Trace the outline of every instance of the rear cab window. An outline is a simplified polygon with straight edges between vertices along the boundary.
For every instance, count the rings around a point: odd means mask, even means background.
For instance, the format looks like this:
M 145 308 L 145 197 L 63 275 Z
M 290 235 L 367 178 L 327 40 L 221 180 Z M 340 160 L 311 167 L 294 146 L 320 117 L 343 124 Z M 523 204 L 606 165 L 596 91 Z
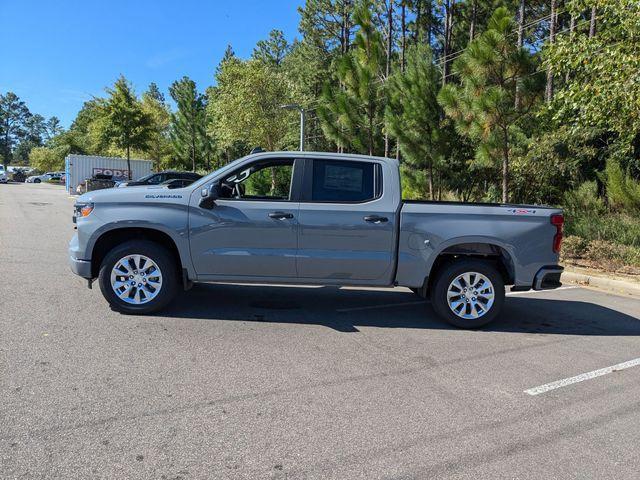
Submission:
M 374 200 L 382 196 L 382 170 L 379 163 L 362 161 L 342 161 L 313 159 L 311 188 L 306 188 L 307 201 L 316 202 L 347 203 L 361 203 Z

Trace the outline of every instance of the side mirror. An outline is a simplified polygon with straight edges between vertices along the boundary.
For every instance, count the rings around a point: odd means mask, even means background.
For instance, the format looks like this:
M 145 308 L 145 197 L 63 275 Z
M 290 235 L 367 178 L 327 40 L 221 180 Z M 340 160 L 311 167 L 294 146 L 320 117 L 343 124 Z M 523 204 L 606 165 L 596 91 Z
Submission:
M 204 187 L 201 191 L 201 199 L 199 203 L 199 207 L 206 209 L 212 209 L 216 206 L 215 201 L 219 198 L 220 194 L 220 184 L 217 180 L 207 187 Z

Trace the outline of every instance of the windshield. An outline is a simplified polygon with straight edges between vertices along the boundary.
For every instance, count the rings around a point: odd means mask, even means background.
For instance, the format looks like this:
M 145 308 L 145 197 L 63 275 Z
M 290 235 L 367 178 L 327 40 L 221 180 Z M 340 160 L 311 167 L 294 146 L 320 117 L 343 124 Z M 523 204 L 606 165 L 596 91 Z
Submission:
M 204 184 L 209 181 L 213 178 L 219 177 L 222 173 L 230 170 L 234 168 L 238 164 L 246 158 L 248 157 L 246 156 L 233 160 L 233 161 L 217 169 L 198 180 L 194 182 L 194 185 L 197 181 L 199 185 Z
M 154 173 L 152 173 L 133 181 L 138 182 L 144 182 L 148 180 L 154 176 L 155 175 L 157 175 Z

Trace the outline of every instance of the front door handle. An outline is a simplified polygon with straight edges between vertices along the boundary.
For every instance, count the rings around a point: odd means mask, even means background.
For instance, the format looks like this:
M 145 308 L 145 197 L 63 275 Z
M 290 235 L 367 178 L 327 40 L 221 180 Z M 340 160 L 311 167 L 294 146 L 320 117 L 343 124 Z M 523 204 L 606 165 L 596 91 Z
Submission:
M 272 212 L 268 214 L 269 218 L 282 220 L 285 219 L 290 219 L 294 218 L 292 213 L 282 212 Z
M 376 215 L 369 215 L 364 217 L 364 221 L 371 223 L 377 223 L 375 224 L 388 222 L 388 218 Z

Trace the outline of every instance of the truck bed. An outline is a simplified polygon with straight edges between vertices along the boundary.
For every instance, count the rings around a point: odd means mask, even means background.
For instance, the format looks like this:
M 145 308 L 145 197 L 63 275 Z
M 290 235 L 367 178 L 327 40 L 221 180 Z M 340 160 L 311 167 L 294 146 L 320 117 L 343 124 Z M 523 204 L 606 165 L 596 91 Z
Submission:
M 547 206 L 487 203 L 447 202 L 407 200 L 402 202 L 400 212 L 398 252 L 397 284 L 418 287 L 424 283 L 424 272 L 429 272 L 439 255 L 461 250 L 496 253 L 503 257 L 512 270 L 513 284 L 517 286 L 530 287 L 538 270 L 544 266 L 558 264 L 558 254 L 553 251 L 553 239 L 557 231 L 555 226 L 551 224 L 551 215 L 563 213 L 560 209 Z

